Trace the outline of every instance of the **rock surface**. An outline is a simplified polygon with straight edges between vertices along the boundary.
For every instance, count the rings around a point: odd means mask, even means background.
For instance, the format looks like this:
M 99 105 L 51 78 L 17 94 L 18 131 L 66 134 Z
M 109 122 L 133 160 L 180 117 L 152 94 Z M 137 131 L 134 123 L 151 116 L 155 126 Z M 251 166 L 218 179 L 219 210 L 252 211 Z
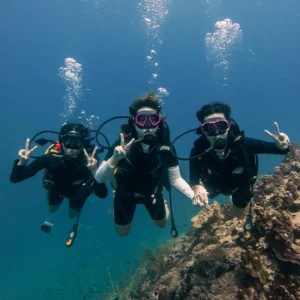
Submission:
M 296 300 L 300 298 L 300 152 L 297 145 L 292 145 L 291 150 L 279 166 L 275 168 L 273 175 L 263 176 L 258 180 L 254 188 L 254 196 L 252 208 L 252 229 L 248 231 L 243 230 L 246 218 L 238 219 L 232 216 L 232 206 L 224 204 L 221 208 L 216 201 L 205 208 L 196 216 L 192 220 L 193 224 L 188 233 L 168 245 L 163 246 L 156 252 L 149 251 L 145 253 L 146 258 L 138 270 L 129 280 L 126 287 L 120 294 L 119 299 L 184 300 L 225 300 L 247 299 L 256 300 L 273 299 L 279 300 L 291 299 Z

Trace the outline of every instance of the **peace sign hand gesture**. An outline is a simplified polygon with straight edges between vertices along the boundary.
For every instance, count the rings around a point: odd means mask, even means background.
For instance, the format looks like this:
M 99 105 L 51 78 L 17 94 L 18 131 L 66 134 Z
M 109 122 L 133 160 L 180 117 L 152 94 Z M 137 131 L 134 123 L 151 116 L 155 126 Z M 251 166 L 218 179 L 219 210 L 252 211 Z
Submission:
M 126 153 L 130 150 L 131 146 L 133 143 L 135 139 L 133 138 L 130 142 L 125 145 L 124 137 L 122 133 L 120 134 L 121 144 L 122 145 L 115 147 L 113 157 L 114 155 L 114 159 L 118 160 L 118 161 L 126 157 Z
M 288 148 L 288 144 L 290 141 L 289 137 L 285 134 L 280 132 L 279 127 L 277 123 L 278 122 L 274 122 L 274 123 L 276 130 L 276 134 L 273 134 L 267 130 L 264 130 L 266 134 L 267 134 L 274 139 L 275 142 L 277 147 L 282 150 L 284 150 Z
M 127 153 L 130 149 L 135 139 L 133 138 L 129 143 L 125 145 L 124 137 L 122 133 L 120 135 L 121 145 L 115 147 L 114 152 L 112 156 L 108 161 L 108 163 L 111 168 L 115 168 L 120 160 L 124 159 L 125 158 Z
M 21 149 L 18 153 L 19 157 L 20 155 L 20 160 L 18 164 L 19 166 L 23 166 L 26 165 L 27 162 L 30 157 L 30 154 L 38 147 L 36 146 L 35 146 L 31 149 L 29 149 L 30 144 L 30 140 L 29 138 L 26 140 L 25 149 Z
M 85 155 L 88 163 L 87 164 L 87 168 L 94 174 L 95 174 L 97 167 L 98 162 L 96 158 L 95 157 L 98 147 L 95 147 L 91 155 L 89 155 L 87 151 L 85 150 L 87 149 L 83 149 Z

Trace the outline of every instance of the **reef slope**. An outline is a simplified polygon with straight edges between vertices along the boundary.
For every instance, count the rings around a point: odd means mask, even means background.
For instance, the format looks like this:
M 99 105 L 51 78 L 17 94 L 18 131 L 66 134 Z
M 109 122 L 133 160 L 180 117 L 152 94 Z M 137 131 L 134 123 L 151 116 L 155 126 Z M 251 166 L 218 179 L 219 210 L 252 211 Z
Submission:
M 274 299 L 278 300 L 293 299 L 300 299 L 300 153 L 297 145 L 292 145 L 291 150 L 279 166 L 275 168 L 273 175 L 263 176 L 255 183 L 252 210 L 252 229 L 248 231 L 243 230 L 248 211 L 240 220 L 232 216 L 232 207 L 227 204 L 220 206 L 216 201 L 206 207 L 196 216 L 192 220 L 193 224 L 188 233 L 168 245 L 163 246 L 155 252 L 145 250 L 145 258 L 140 267 L 127 282 L 126 287 L 120 294 L 119 299 L 184 300 L 221 300 L 250 299 L 255 300 Z

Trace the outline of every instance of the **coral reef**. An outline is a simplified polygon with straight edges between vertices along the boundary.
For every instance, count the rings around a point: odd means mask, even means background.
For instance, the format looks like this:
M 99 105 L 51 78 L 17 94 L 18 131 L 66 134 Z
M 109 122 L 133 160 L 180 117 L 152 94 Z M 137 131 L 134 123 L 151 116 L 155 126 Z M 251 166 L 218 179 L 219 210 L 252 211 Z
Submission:
M 279 166 L 275 168 L 273 175 L 263 176 L 255 183 L 252 205 L 252 213 L 239 219 L 232 216 L 232 206 L 227 204 L 221 206 L 216 202 L 207 206 L 196 216 L 192 219 L 193 225 L 188 232 L 169 245 L 166 245 L 157 252 L 146 253 L 146 258 L 120 294 L 119 299 L 184 300 L 232 300 L 239 299 L 243 300 L 286 299 L 300 300 L 300 152 L 297 145 L 291 145 L 291 150 Z M 244 227 L 246 219 L 250 226 L 246 231 Z

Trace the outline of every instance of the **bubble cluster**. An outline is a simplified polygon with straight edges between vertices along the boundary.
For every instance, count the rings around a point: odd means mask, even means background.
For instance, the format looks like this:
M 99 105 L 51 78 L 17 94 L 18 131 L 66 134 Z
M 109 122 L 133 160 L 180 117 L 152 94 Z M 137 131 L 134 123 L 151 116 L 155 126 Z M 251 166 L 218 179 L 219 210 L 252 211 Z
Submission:
M 229 19 L 224 19 L 226 20 L 215 22 L 215 31 L 212 33 L 206 33 L 205 44 L 207 48 L 207 59 L 213 61 L 214 65 L 214 68 L 221 72 L 224 80 L 227 80 L 228 71 L 229 67 L 229 58 L 234 48 L 242 39 L 243 33 L 238 23 L 234 23 Z
M 164 99 L 163 101 L 164 98 L 169 96 L 169 93 L 166 88 L 160 87 L 157 89 L 157 93 L 156 94 L 160 101 L 161 105 L 165 104 L 164 103 Z
M 144 0 L 138 3 L 139 11 L 143 18 L 144 25 L 146 29 L 148 37 L 156 41 L 161 44 L 163 43 L 163 39 L 160 28 L 163 23 L 165 18 L 168 13 L 167 5 L 172 1 L 170 0 Z
M 82 65 L 72 58 L 65 58 L 65 66 L 59 67 L 59 76 L 63 79 L 66 89 L 66 94 L 63 98 L 64 104 L 64 110 L 61 115 L 67 120 L 74 112 L 82 98 L 83 94 L 84 94 L 82 86 Z
M 78 118 L 79 121 L 85 125 L 90 128 L 96 128 L 99 122 L 99 117 L 93 114 L 92 113 L 89 117 L 88 114 L 86 111 L 87 110 L 81 110 L 80 115 Z
M 169 93 L 166 88 L 161 87 L 160 86 L 157 90 L 158 95 L 161 96 L 168 96 L 169 94 Z
M 142 18 L 143 24 L 146 30 L 147 38 L 148 38 L 146 48 L 147 46 L 147 53 L 146 58 L 151 68 L 151 76 L 147 83 L 151 84 L 155 84 L 159 78 L 160 64 L 158 59 L 157 48 L 163 44 L 163 36 L 161 32 L 161 27 L 168 13 L 167 5 L 171 3 L 171 0 L 141 0 L 138 4 L 138 11 Z

